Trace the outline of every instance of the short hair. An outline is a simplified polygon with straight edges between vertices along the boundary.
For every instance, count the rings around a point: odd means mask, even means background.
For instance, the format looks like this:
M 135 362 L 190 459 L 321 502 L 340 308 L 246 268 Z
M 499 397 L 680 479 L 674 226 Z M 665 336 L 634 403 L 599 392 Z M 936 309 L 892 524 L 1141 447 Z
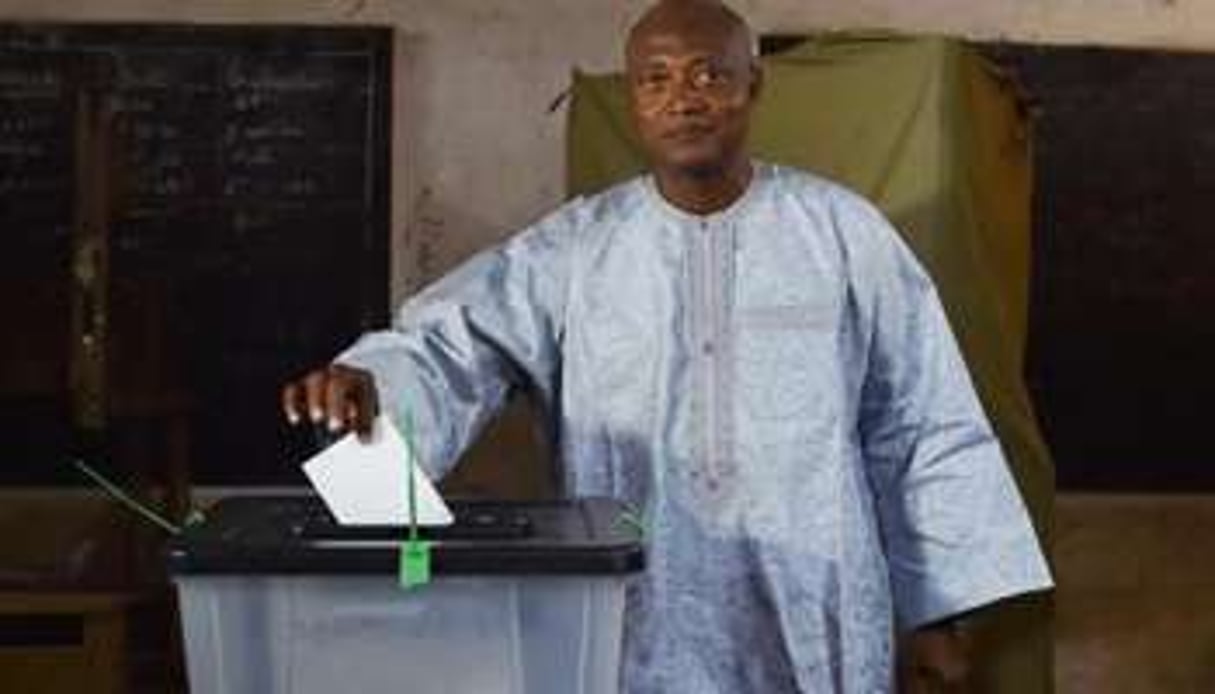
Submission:
M 747 20 L 729 5 L 721 0 L 657 0 L 635 21 L 630 30 L 629 35 L 630 40 L 639 27 L 665 6 L 681 6 L 685 8 L 691 8 L 698 5 L 700 9 L 717 13 L 725 23 L 743 31 L 749 44 L 749 54 L 754 59 L 758 59 L 762 53 L 758 35 L 754 32 Z

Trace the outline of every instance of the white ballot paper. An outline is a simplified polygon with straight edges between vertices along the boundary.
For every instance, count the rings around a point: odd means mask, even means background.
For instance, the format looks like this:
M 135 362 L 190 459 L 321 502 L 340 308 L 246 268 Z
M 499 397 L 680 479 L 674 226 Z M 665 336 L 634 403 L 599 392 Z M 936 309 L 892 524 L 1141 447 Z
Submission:
M 343 525 L 408 525 L 410 520 L 408 469 L 413 473 L 417 524 L 423 526 L 449 526 L 455 519 L 414 457 L 412 448 L 406 445 L 400 434 L 387 416 L 381 413 L 374 423 L 371 441 L 364 444 L 351 432 L 303 464 L 303 471 L 338 522 Z

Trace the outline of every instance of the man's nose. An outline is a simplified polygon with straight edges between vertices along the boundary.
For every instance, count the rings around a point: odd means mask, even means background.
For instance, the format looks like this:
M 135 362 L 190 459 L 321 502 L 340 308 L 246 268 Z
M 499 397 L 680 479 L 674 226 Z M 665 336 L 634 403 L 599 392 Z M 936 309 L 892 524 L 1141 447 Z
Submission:
M 674 81 L 667 106 L 668 113 L 675 115 L 685 115 L 702 113 L 707 109 L 708 105 L 701 91 L 693 84 L 691 79 L 686 78 Z

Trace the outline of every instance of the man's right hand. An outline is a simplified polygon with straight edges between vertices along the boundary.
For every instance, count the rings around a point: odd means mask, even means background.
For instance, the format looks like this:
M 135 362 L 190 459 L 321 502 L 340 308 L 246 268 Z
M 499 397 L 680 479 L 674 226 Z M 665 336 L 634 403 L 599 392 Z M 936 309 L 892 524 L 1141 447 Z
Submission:
M 357 368 L 335 364 L 313 371 L 298 379 L 285 385 L 281 392 L 281 401 L 284 415 L 290 424 L 296 425 L 307 420 L 315 424 L 325 424 L 333 433 L 355 430 L 360 436 L 367 437 L 371 432 L 372 424 L 379 412 L 378 398 L 374 380 L 370 372 Z

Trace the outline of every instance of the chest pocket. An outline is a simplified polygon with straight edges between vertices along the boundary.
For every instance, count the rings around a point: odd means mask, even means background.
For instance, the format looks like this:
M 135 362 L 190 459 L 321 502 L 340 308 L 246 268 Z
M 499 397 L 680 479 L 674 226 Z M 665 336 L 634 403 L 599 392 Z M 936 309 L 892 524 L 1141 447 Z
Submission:
M 834 386 L 837 315 L 834 306 L 825 302 L 741 308 L 735 314 L 735 378 L 740 416 L 753 421 L 811 420 L 822 417 L 834 408 L 833 401 L 838 395 Z

